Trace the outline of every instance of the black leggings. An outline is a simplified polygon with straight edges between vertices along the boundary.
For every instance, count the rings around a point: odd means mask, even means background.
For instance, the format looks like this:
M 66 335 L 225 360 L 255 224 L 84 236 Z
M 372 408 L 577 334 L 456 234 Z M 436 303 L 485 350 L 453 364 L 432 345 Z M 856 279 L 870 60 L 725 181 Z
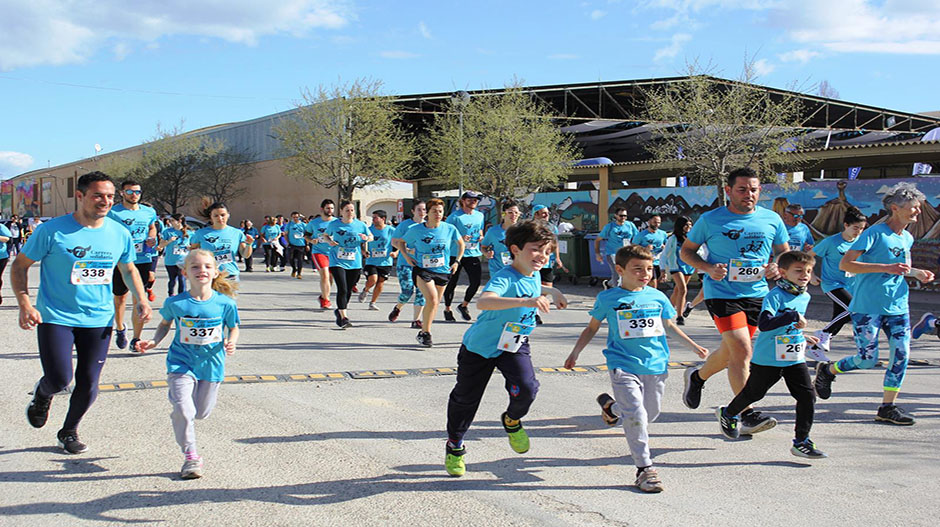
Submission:
M 180 267 L 176 265 L 165 265 L 168 276 L 168 296 L 173 296 L 176 290 L 178 295 L 185 291 L 185 281 Z
M 851 320 L 848 310 L 848 306 L 853 297 L 843 288 L 838 288 L 825 293 L 833 303 L 833 313 L 831 321 L 821 330 L 832 335 L 837 335 L 844 325 Z
M 360 278 L 362 268 L 352 269 L 347 269 L 340 267 L 330 267 L 330 272 L 333 277 L 336 287 L 336 300 L 337 308 L 345 310 L 347 307 L 352 294 L 352 287 L 356 285 Z
M 71 395 L 69 407 L 62 429 L 68 431 L 76 431 L 80 421 L 97 397 L 99 377 L 108 353 L 112 331 L 112 327 L 94 328 L 75 328 L 42 322 L 37 329 L 40 361 L 43 369 L 43 375 L 37 389 L 40 396 L 47 398 L 67 388 L 74 375 L 75 385 Z M 77 357 L 76 367 L 73 375 L 72 360 L 73 344 Z
M 464 301 L 469 304 L 476 293 L 481 283 L 482 266 L 479 257 L 463 257 L 443 293 L 444 303 L 446 307 L 450 307 L 454 297 L 457 284 L 461 270 L 465 270 L 469 281 L 464 297 Z M 455 258 L 451 258 L 451 266 L 456 260 Z
M 303 268 L 305 246 L 295 246 L 293 245 L 289 247 L 289 254 L 290 264 L 292 268 L 292 273 L 298 274 L 302 272 Z
M 264 256 L 263 262 L 265 267 L 275 267 L 276 263 L 277 254 L 272 245 L 266 244 L 262 245 Z
M 8 263 L 9 259 L 10 258 L 2 258 L 4 259 L 0 259 L 0 288 L 2 288 L 3 282 L 3 274 Z
M 790 394 L 796 399 L 796 414 L 795 437 L 799 442 L 807 438 L 813 423 L 814 415 L 814 406 L 816 398 L 809 372 L 805 362 L 785 367 L 764 366 L 751 363 L 749 376 L 746 385 L 742 390 L 732 401 L 726 409 L 726 413 L 730 415 L 737 415 L 751 404 L 762 399 L 768 391 L 783 376 Z

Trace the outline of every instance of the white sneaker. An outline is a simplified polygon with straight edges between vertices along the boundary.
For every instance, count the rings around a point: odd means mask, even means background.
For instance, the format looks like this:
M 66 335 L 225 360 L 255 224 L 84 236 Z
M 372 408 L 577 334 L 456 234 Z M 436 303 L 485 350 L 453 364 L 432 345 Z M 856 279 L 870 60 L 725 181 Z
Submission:
M 368 309 L 371 310 L 379 310 L 379 309 L 375 303 L 370 301 Z
M 827 352 L 830 350 L 830 345 L 831 335 L 825 331 L 819 330 L 815 332 L 815 336 L 819 339 L 817 346 Z

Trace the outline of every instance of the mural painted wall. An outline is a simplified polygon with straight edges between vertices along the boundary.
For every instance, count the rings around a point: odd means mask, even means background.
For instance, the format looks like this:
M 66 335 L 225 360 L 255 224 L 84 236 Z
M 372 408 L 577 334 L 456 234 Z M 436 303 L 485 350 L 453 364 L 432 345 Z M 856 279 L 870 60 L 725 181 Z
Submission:
M 0 184 L 0 214 L 4 219 L 12 217 L 13 194 L 14 184 L 10 181 L 2 181 Z
M 16 182 L 14 196 L 14 212 L 22 217 L 38 217 L 40 214 L 40 205 L 38 199 L 38 186 L 34 179 L 27 179 Z

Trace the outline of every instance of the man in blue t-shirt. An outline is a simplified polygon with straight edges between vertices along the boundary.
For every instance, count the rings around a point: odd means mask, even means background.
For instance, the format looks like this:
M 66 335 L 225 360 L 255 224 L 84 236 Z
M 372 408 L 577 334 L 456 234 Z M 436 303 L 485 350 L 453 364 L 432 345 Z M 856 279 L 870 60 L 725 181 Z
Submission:
M 320 294 L 318 298 L 321 309 L 328 309 L 332 307 L 329 299 L 331 288 L 332 277 L 329 268 L 329 256 L 331 252 L 331 245 L 325 241 L 324 236 L 330 224 L 338 219 L 334 216 L 335 206 L 334 200 L 324 199 L 321 203 L 321 214 L 310 219 L 307 223 L 305 234 L 307 242 L 311 244 L 311 263 L 319 275 L 320 289 Z
M 788 238 L 788 244 L 791 250 L 798 250 L 807 252 L 811 251 L 815 241 L 808 226 L 802 222 L 805 214 L 802 205 L 795 203 L 791 203 L 786 208 L 782 216 L 783 221 L 786 226 Z
M 157 243 L 157 230 L 158 218 L 154 209 L 140 203 L 142 196 L 142 188 L 138 181 L 127 179 L 121 182 L 121 195 L 122 203 L 113 206 L 108 215 L 126 227 L 132 237 L 136 254 L 135 265 L 141 278 L 145 282 L 145 287 L 149 292 L 154 282 L 152 249 Z M 115 272 L 112 281 L 113 300 L 115 311 L 115 343 L 119 349 L 124 349 L 128 344 L 124 319 L 124 311 L 129 290 L 120 272 Z M 139 339 L 143 328 L 143 322 L 132 314 L 133 339 Z M 131 352 L 138 353 L 132 345 Z
M 443 292 L 445 320 L 452 322 L 456 320 L 451 310 L 451 306 L 461 271 L 465 271 L 469 281 L 463 301 L 457 306 L 463 320 L 470 321 L 471 317 L 468 306 L 479 288 L 481 281 L 482 271 L 480 243 L 483 237 L 484 215 L 476 209 L 483 195 L 473 191 L 465 191 L 460 198 L 458 210 L 447 217 L 446 222 L 456 226 L 459 235 L 463 238 L 466 248 L 457 268 Z M 451 251 L 451 265 L 456 261 L 456 248 L 452 246 Z
M 654 276 L 648 286 L 656 288 L 661 275 L 660 258 L 666 243 L 667 235 L 665 231 L 659 229 L 662 221 L 660 215 L 654 213 L 647 221 L 647 227 L 634 235 L 632 243 L 638 245 L 645 247 L 653 254 Z
M 306 224 L 301 220 L 301 216 L 299 212 L 295 211 L 291 213 L 291 220 L 286 226 L 284 230 L 288 240 L 289 259 L 292 269 L 291 278 L 302 279 L 303 261 L 307 242 L 305 238 L 305 234 Z
M 259 231 L 254 226 L 252 220 L 245 220 L 245 227 L 243 231 L 246 236 L 251 236 L 254 240 L 250 246 L 251 248 L 248 257 L 244 258 L 245 264 L 245 272 L 253 272 L 253 255 L 254 251 L 258 246 Z
M 71 455 L 87 451 L 87 446 L 79 440 L 76 428 L 97 396 L 100 373 L 107 357 L 114 317 L 111 284 L 114 269 L 118 268 L 136 301 L 135 314 L 143 322 L 149 321 L 152 315 L 143 284 L 134 263 L 137 255 L 129 230 L 107 216 L 114 202 L 115 186 L 112 178 L 100 172 L 93 172 L 79 177 L 76 186 L 76 212 L 47 221 L 36 229 L 13 264 L 11 277 L 19 308 L 19 324 L 22 329 L 36 328 L 43 376 L 36 384 L 26 413 L 30 424 L 37 429 L 43 427 L 47 420 L 53 396 L 66 389 L 73 377 L 76 381 L 69 400 L 69 409 L 62 427 L 57 434 L 60 447 Z M 40 276 L 36 307 L 29 301 L 28 270 L 35 262 L 40 262 Z M 75 370 L 72 363 L 73 347 L 77 358 Z
M 605 225 L 594 241 L 595 257 L 598 262 L 606 262 L 610 270 L 610 278 L 602 283 L 605 289 L 619 286 L 620 278 L 616 270 L 615 256 L 619 248 L 630 245 L 638 230 L 634 224 L 628 220 L 628 214 L 626 209 L 618 206 L 614 211 L 613 220 Z M 601 251 L 601 241 L 605 241 L 605 250 Z
M 704 289 L 705 303 L 721 335 L 721 345 L 701 367 L 689 367 L 686 372 L 683 401 L 691 409 L 699 407 L 704 381 L 727 367 L 729 383 L 735 395 L 742 390 L 747 380 L 752 349 L 751 340 L 757 328 L 762 299 L 768 292 L 767 279 L 777 279 L 779 272 L 773 257 L 788 250 L 786 227 L 779 215 L 770 210 L 757 206 L 761 191 L 760 179 L 751 168 L 733 170 L 728 176 L 724 190 L 728 199 L 728 205 L 704 213 L 694 224 L 680 250 L 680 259 L 705 274 Z M 748 408 L 741 415 L 741 433 L 747 435 L 770 429 L 777 421 Z M 705 243 L 709 252 L 706 261 L 696 252 Z

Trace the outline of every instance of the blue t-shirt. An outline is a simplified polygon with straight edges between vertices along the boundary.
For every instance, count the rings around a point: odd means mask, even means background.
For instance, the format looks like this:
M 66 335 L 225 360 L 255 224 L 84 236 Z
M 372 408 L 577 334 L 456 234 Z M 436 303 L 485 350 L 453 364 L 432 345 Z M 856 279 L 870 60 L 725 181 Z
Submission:
M 609 370 L 618 369 L 638 375 L 658 375 L 666 372 L 669 355 L 669 350 L 665 334 L 665 326 L 661 319 L 672 319 L 676 317 L 676 311 L 666 296 L 658 290 L 647 286 L 639 291 L 630 291 L 619 287 L 600 292 L 589 314 L 598 321 L 608 321 L 608 337 L 604 352 Z
M 258 245 L 259 232 L 257 228 L 251 227 L 252 228 L 247 228 L 243 231 L 247 236 L 251 236 L 253 239 L 252 245 L 252 249 L 257 249 Z
M 306 247 L 306 241 L 304 237 L 307 225 L 301 221 L 296 222 L 292 221 L 286 225 L 285 232 L 287 236 L 289 245 L 296 247 Z
M 909 288 L 903 276 L 885 273 L 862 273 L 855 277 L 854 291 L 865 293 L 854 295 L 848 310 L 854 313 L 894 315 L 909 313 Z M 896 263 L 911 263 L 910 251 L 913 244 L 913 236 L 905 229 L 899 235 L 883 223 L 872 226 L 864 231 L 849 249 L 863 252 L 856 261 L 863 263 L 891 264 Z
M 660 257 L 666 242 L 667 236 L 665 231 L 658 229 L 654 232 L 650 232 L 649 229 L 643 229 L 633 236 L 632 243 L 645 247 L 652 246 L 652 251 L 654 259 L 654 265 L 660 265 Z
M 279 226 L 266 224 L 261 227 L 261 234 L 264 238 L 266 240 L 266 244 L 276 243 L 281 234 L 281 230 Z
M 240 323 L 235 300 L 215 291 L 208 300 L 200 301 L 193 299 L 187 291 L 166 300 L 159 312 L 165 321 L 175 321 L 176 333 L 168 351 L 166 361 L 168 373 L 183 374 L 189 375 L 198 380 L 221 383 L 224 379 L 224 368 L 226 356 L 224 348 L 224 328 L 235 328 Z
M 528 336 L 535 327 L 536 308 L 526 307 L 519 307 L 510 309 L 481 311 L 473 325 L 466 332 L 461 343 L 470 351 L 485 358 L 493 358 L 507 351 L 500 347 L 519 343 L 523 344 L 517 351 L 528 352 Z M 541 294 L 541 283 L 538 273 L 534 273 L 530 276 L 524 276 L 511 266 L 507 266 L 489 279 L 482 292 L 492 292 L 501 297 L 514 298 L 533 298 Z
M 855 280 L 854 276 L 847 276 L 846 272 L 839 269 L 839 264 L 846 251 L 850 249 L 854 241 L 848 241 L 843 238 L 842 233 L 837 233 L 822 240 L 812 248 L 817 257 L 817 272 L 820 277 L 822 291 L 825 293 L 842 287 L 851 293 Z
M 393 250 L 391 243 L 392 235 L 396 229 L 386 224 L 383 229 L 379 229 L 374 226 L 369 226 L 368 230 L 375 240 L 368 242 L 367 247 L 370 254 L 365 263 L 366 265 L 381 266 L 391 266 L 393 262 L 391 254 Z
M 107 217 L 101 226 L 93 229 L 81 226 L 70 213 L 50 220 L 39 225 L 28 239 L 21 252 L 28 258 L 40 262 L 40 285 L 38 290 L 36 307 L 42 317 L 43 322 L 72 327 L 99 328 L 112 326 L 114 310 L 111 284 L 114 267 L 119 263 L 135 263 L 136 254 L 130 233 L 123 225 Z
M 8 242 L 0 242 L 0 259 L 5 259 L 9 258 L 8 249 Z M 0 224 L 0 236 L 4 236 L 9 238 L 13 238 L 12 234 L 5 224 Z
M 312 246 L 311 251 L 314 254 L 322 254 L 329 255 L 331 252 L 331 247 L 328 242 L 322 241 L 322 237 L 326 232 L 328 226 L 339 219 L 333 216 L 330 220 L 324 220 L 320 215 L 307 222 L 306 233 L 313 239 L 319 239 L 320 241 Z
M 329 266 L 347 269 L 362 269 L 362 255 L 361 246 L 364 242 L 360 235 L 369 235 L 368 228 L 365 223 L 357 219 L 353 219 L 349 224 L 345 223 L 341 220 L 330 222 L 325 232 L 339 245 L 331 246 L 329 257 Z
M 772 330 L 759 332 L 755 343 L 751 362 L 763 366 L 785 367 L 800 363 L 805 361 L 805 356 L 795 360 L 785 360 L 783 353 L 791 346 L 800 341 L 804 341 L 802 330 L 795 328 L 795 322 Z M 779 287 L 774 287 L 763 300 L 761 311 L 766 311 L 775 316 L 786 310 L 792 310 L 804 315 L 812 295 L 805 293 L 797 296 L 786 292 Z
M 696 271 L 694 267 L 684 262 L 680 256 L 682 243 L 680 243 L 678 238 L 674 234 L 670 236 L 675 238 L 675 252 L 674 257 L 678 269 L 670 269 L 670 272 L 680 272 L 685 275 L 693 275 Z
M 181 230 L 170 228 L 166 228 L 160 235 L 165 241 L 175 236 L 177 239 L 167 244 L 164 248 L 164 262 L 166 266 L 179 266 L 188 254 L 191 237 L 189 233 L 184 236 Z
M 139 205 L 137 210 L 130 210 L 122 204 L 117 204 L 109 211 L 108 216 L 126 227 L 130 233 L 133 241 L 136 255 L 135 264 L 151 263 L 153 250 L 144 243 L 148 237 L 150 226 L 159 222 L 157 215 L 153 208 L 143 205 Z
M 191 244 L 198 244 L 200 248 L 210 251 L 214 254 L 219 269 L 227 271 L 232 278 L 237 280 L 240 272 L 236 263 L 236 255 L 241 243 L 245 242 L 245 234 L 239 229 L 229 226 L 217 230 L 208 226 L 196 231 L 191 238 Z
M 547 266 L 548 269 L 553 269 L 555 265 L 556 257 L 556 252 L 553 250 L 549 256 L 549 260 Z M 556 225 L 546 224 L 555 236 L 556 247 L 558 243 L 557 235 L 558 237 L 558 228 Z
M 490 227 L 487 231 L 481 243 L 482 247 L 491 247 L 494 255 L 488 261 L 488 268 L 491 276 L 495 275 L 501 269 L 512 264 L 512 255 L 505 243 L 506 232 L 501 223 Z
M 804 245 L 813 245 L 814 239 L 807 225 L 801 222 L 795 226 L 791 227 L 785 224 L 787 231 L 790 250 L 803 250 Z
M 421 223 L 413 226 L 406 231 L 403 238 L 407 246 L 415 250 L 412 257 L 416 262 L 418 267 L 432 272 L 446 274 L 450 273 L 449 257 L 455 245 L 459 251 L 459 245 L 456 240 L 461 236 L 456 227 L 448 223 L 441 223 L 434 229 L 428 228 L 427 223 Z
M 469 214 L 464 212 L 462 208 L 458 208 L 458 210 L 447 217 L 446 222 L 456 227 L 461 236 L 469 236 L 463 256 L 466 257 L 478 257 L 482 255 L 480 248 L 480 242 L 483 236 L 484 216 L 481 212 L 474 210 Z M 450 256 L 457 256 L 459 248 L 456 244 L 451 246 Z
M 715 281 L 705 272 L 704 291 L 705 299 L 724 299 L 764 297 L 769 289 L 761 265 L 771 262 L 774 246 L 786 243 L 788 239 L 785 225 L 777 214 L 763 207 L 758 207 L 751 214 L 734 214 L 726 206 L 703 213 L 686 237 L 695 244 L 706 244 L 709 252 L 706 261 L 710 263 L 722 263 L 728 265 L 728 273 L 724 280 Z
M 403 240 L 405 232 L 411 227 L 417 223 L 410 218 L 403 221 L 397 226 L 392 234 L 392 240 Z M 397 260 L 397 267 L 402 268 L 407 268 L 411 267 L 406 258 L 399 253 Z
M 605 254 L 612 257 L 622 247 L 631 243 L 638 230 L 632 222 L 628 221 L 624 221 L 623 225 L 617 225 L 616 222 L 611 222 L 605 225 L 597 237 L 606 240 L 605 250 Z

